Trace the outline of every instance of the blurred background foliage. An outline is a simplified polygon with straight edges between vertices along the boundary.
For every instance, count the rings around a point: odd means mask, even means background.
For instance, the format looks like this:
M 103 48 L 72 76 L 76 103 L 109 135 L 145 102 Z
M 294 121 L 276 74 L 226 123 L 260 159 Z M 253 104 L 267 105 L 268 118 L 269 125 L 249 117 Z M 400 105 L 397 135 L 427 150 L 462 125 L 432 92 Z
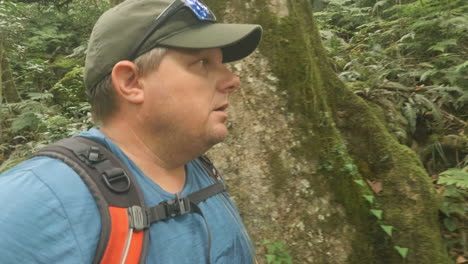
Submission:
M 321 28 L 322 41 L 329 54 L 329 62 L 343 82 L 358 95 L 368 102 L 386 122 L 388 128 L 400 142 L 412 148 L 418 155 L 434 182 L 434 186 L 440 197 L 440 222 L 443 229 L 448 253 L 459 263 L 468 257 L 467 243 L 468 141 L 468 0 L 311 0 L 314 10 L 314 15 Z M 84 60 L 88 37 L 96 20 L 111 4 L 104 0 L 25 0 L 21 1 L 0 1 L 0 172 L 10 167 L 29 156 L 31 152 L 48 143 L 77 133 L 92 126 L 91 120 L 82 81 Z

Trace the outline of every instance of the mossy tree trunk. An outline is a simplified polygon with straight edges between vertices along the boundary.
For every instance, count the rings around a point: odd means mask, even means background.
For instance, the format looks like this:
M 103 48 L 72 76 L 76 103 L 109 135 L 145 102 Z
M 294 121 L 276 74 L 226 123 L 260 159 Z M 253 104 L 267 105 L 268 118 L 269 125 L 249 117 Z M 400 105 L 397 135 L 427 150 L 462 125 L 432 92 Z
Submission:
M 110 3 L 112 7 L 115 6 L 120 3 L 124 1 L 125 0 L 110 0 Z
M 3 58 L 5 51 L 4 53 L 3 39 L 3 35 L 4 34 L 0 33 L 0 107 L 2 106 L 3 98 L 3 80 L 2 76 L 3 71 L 2 64 Z M 0 124 L 0 133 L 1 131 L 1 122 Z
M 0 109 L 2 108 L 3 100 L 3 80 L 2 76 L 3 71 L 2 64 L 4 54 L 5 54 L 3 42 L 4 40 L 3 34 L 0 31 Z M 0 140 L 1 142 L 3 139 L 3 123 L 1 120 L 3 120 L 2 113 L 0 110 Z M 4 159 L 3 158 L 3 157 L 0 153 L 0 160 Z
M 284 240 L 296 263 L 347 263 L 354 264 L 387 263 L 442 264 L 451 263 L 443 249 L 438 222 L 437 200 L 430 179 L 416 155 L 408 148 L 400 144 L 388 131 L 378 109 L 348 90 L 331 69 L 316 26 L 309 0 L 256 0 L 247 2 L 236 0 L 208 0 L 208 4 L 223 21 L 259 23 L 263 26 L 265 34 L 260 49 L 248 58 L 231 66 L 243 80 L 241 88 L 233 97 L 229 114 L 231 134 L 227 141 L 208 153 L 224 173 L 230 188 L 230 192 L 238 206 L 254 241 L 259 255 L 266 253 L 262 242 L 265 238 L 274 241 Z M 405 258 L 398 253 L 396 247 L 409 249 Z

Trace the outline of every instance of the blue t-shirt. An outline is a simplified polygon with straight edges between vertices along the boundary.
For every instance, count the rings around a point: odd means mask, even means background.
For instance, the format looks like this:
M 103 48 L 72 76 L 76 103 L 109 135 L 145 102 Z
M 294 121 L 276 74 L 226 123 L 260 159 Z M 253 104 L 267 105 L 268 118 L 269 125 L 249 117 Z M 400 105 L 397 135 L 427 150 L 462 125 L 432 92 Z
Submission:
M 76 264 L 91 263 L 96 249 L 101 226 L 99 212 L 91 194 L 78 175 L 70 168 L 62 162 L 48 157 L 37 157 L 26 161 L 0 175 L 0 262 L 5 264 L 28 263 L 57 263 Z M 153 224 L 150 228 L 150 240 L 146 263 L 153 264 L 202 264 L 207 263 L 208 232 L 202 217 L 197 214 L 189 214 Z M 211 264 L 233 263 L 246 264 L 253 262 L 254 250 L 237 210 L 225 192 L 211 197 L 199 205 L 206 219 L 211 235 Z M 165 200 L 173 199 L 174 195 L 165 191 L 148 177 L 121 151 L 119 147 L 97 129 L 93 128 L 81 135 L 98 141 L 106 146 L 124 162 L 134 175 L 143 192 L 147 206 L 154 206 Z M 186 166 L 186 182 L 181 194 L 186 195 L 212 184 L 214 181 L 197 161 L 191 161 Z

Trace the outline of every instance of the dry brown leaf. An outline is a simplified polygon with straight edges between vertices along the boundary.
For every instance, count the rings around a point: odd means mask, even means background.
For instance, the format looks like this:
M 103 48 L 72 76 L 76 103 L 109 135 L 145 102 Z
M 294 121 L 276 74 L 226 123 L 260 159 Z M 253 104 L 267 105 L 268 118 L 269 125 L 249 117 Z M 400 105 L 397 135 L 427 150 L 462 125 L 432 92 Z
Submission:
M 383 191 L 382 182 L 378 181 L 375 181 L 367 180 L 367 184 L 368 183 L 370 187 L 376 195 L 380 195 L 382 192 Z
M 468 263 L 468 260 L 463 256 L 459 256 L 456 261 L 457 264 L 461 264 Z

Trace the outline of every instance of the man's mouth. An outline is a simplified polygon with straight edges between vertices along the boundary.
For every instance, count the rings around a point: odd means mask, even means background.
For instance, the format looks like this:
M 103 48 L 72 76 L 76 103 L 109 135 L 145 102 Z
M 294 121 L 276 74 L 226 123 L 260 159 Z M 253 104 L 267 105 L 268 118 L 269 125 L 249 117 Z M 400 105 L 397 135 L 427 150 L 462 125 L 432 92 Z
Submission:
M 223 112 L 227 109 L 229 105 L 227 104 L 228 103 L 224 104 L 220 106 L 219 107 L 214 109 L 214 111 L 223 111 Z

